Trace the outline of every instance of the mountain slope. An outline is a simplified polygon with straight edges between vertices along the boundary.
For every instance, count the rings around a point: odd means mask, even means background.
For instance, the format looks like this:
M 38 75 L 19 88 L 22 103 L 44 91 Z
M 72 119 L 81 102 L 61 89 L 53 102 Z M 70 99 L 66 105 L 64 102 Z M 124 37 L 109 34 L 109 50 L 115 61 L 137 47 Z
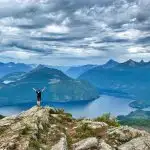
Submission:
M 138 128 L 143 129 L 149 131 L 150 131 L 150 111 L 137 110 L 133 112 L 132 112 L 129 114 L 125 116 L 118 116 L 118 118 L 119 122 L 123 125 L 128 125 Z
M 77 78 L 78 77 L 85 72 L 97 66 L 95 65 L 86 65 L 82 66 L 70 67 L 66 72 L 67 75 L 73 78 Z
M 72 118 L 71 114 L 66 113 L 61 110 L 54 109 L 49 107 L 34 107 L 29 110 L 20 114 L 21 115 L 11 117 L 7 117 L 0 120 L 0 149 L 17 150 L 77 150 L 131 150 L 135 149 L 142 150 L 149 150 L 150 146 L 150 134 L 144 131 L 141 131 L 130 127 L 124 126 L 116 127 L 110 126 L 104 122 L 100 122 L 93 120 L 87 120 L 83 119 L 77 120 Z
M 123 93 L 127 96 L 128 96 L 138 101 L 132 103 L 131 106 L 134 107 L 141 108 L 145 107 L 150 106 L 150 96 L 149 92 L 150 86 L 150 82 L 149 78 L 150 74 L 150 63 L 138 63 L 131 60 L 128 61 L 124 63 L 121 63 L 111 68 L 103 68 L 100 66 L 90 70 L 86 72 L 79 77 L 79 79 L 86 80 L 88 81 L 100 89 L 100 91 L 105 91 L 105 90 Z
M 1 83 L 8 84 L 12 82 L 16 82 L 16 81 L 21 79 L 25 74 L 25 72 L 15 72 L 8 74 L 2 77 L 0 80 Z
M 118 65 L 119 63 L 118 62 L 111 59 L 105 64 L 100 66 L 102 67 L 105 68 L 112 68 Z
M 0 68 L 1 72 L 0 73 L 0 77 L 1 77 L 14 72 L 27 72 L 33 69 L 33 66 L 31 65 L 29 65 L 21 63 L 16 63 L 10 62 L 8 63 L 0 63 Z
M 34 88 L 41 88 L 45 87 L 47 88 L 45 92 L 43 94 L 43 100 L 47 99 L 47 102 L 50 101 L 62 102 L 67 101 L 73 101 L 88 100 L 92 100 L 98 97 L 99 95 L 95 87 L 92 86 L 92 85 L 85 81 L 75 80 L 67 76 L 59 70 L 45 67 L 43 66 L 38 66 L 38 67 L 30 72 L 23 75 L 20 80 L 18 80 L 15 82 L 6 85 L 0 89 L 0 104 L 3 105 L 19 104 L 23 103 L 27 103 L 35 101 L 36 97 L 35 92 L 31 89 Z

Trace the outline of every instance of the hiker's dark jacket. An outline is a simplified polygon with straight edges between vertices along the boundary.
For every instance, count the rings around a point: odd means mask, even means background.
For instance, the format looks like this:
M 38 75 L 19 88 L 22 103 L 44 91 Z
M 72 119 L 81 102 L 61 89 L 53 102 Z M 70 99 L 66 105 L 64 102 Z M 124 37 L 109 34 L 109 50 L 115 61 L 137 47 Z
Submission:
M 37 90 L 36 92 L 38 100 L 41 100 L 41 92 L 42 94 L 41 90 Z

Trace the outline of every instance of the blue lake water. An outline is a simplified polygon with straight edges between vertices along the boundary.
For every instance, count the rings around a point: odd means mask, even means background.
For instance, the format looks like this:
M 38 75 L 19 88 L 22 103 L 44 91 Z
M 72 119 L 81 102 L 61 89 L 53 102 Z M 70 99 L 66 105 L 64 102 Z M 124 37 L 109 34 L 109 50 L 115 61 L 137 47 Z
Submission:
M 116 116 L 121 115 L 126 115 L 135 110 L 127 105 L 132 101 L 131 99 L 114 97 L 114 96 L 101 95 L 101 97 L 91 102 L 87 102 L 83 101 L 79 102 L 59 103 L 51 102 L 45 102 L 41 105 L 45 106 L 46 105 L 57 108 L 62 108 L 67 112 L 72 113 L 73 116 L 77 118 L 83 117 L 92 118 L 98 117 L 104 113 L 108 113 L 109 111 L 112 115 Z M 35 103 L 31 103 L 29 104 L 25 104 L 13 106 L 8 106 L 0 107 L 0 114 L 7 116 L 19 114 L 19 113 L 28 109 L 35 105 Z

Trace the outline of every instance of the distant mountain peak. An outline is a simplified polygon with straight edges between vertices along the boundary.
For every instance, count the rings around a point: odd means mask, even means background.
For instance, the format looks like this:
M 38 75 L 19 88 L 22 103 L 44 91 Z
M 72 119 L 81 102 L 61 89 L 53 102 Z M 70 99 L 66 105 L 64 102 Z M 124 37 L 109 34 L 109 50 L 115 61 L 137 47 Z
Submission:
M 90 70 L 90 69 L 94 69 L 92 68 L 97 67 L 97 65 L 89 64 L 81 66 L 73 66 L 68 69 L 66 73 L 67 75 L 73 78 L 77 78 L 78 77 L 82 74 Z
M 134 67 L 135 66 L 139 63 L 131 59 L 129 59 L 129 60 L 123 63 L 124 64 Z
M 10 62 L 6 64 L 10 65 L 15 65 L 15 63 L 13 62 Z
M 111 59 L 107 62 L 105 62 L 107 63 L 102 66 L 105 68 L 111 68 L 119 64 L 118 62 L 112 59 Z
M 38 73 L 42 71 L 43 72 L 44 70 L 44 72 L 48 71 L 49 73 L 50 69 L 51 68 L 46 67 L 48 66 L 42 65 L 41 64 L 39 65 L 32 70 L 30 70 L 32 71 L 27 74 L 29 74 L 37 72 L 35 73 L 39 72 Z
M 110 63 L 108 64 L 113 63 L 118 63 L 118 62 L 112 59 L 108 60 L 109 61 L 105 64 L 107 64 Z
M 40 70 L 38 69 L 49 68 L 44 65 L 41 64 L 39 65 L 34 69 Z
M 136 62 L 134 60 L 130 59 L 128 60 L 126 61 L 128 62 Z
M 146 61 L 142 60 L 141 59 L 140 64 L 144 64 L 145 62 Z

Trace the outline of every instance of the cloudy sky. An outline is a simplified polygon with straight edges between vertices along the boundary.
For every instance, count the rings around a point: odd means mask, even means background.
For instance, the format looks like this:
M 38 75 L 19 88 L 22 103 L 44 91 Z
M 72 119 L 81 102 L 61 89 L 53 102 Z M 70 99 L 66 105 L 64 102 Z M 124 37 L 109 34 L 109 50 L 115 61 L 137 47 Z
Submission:
M 119 61 L 123 61 L 131 58 L 135 60 L 145 59 L 146 60 L 150 60 L 150 0 L 0 0 L 0 61 L 7 62 L 9 61 L 31 63 L 39 63 L 57 65 L 65 65 L 95 63 L 101 64 L 109 59 L 114 59 Z

